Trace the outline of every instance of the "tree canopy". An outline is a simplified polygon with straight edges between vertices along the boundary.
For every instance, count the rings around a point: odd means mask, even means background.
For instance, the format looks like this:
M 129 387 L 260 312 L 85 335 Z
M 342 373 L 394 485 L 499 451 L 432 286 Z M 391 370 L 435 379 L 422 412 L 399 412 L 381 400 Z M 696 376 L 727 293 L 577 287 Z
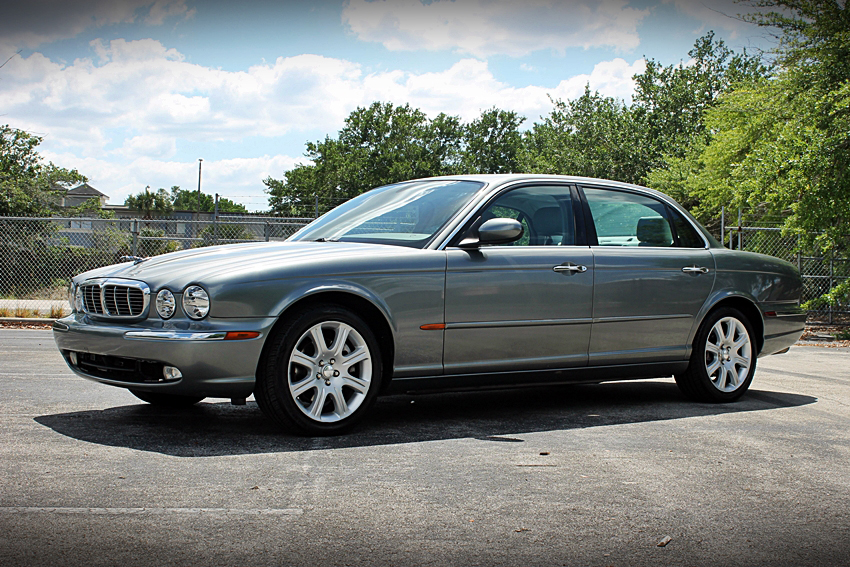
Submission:
M 149 186 L 137 194 L 129 196 L 125 199 L 125 205 L 142 213 L 145 218 L 150 218 L 153 212 L 165 215 L 177 210 L 189 211 L 214 212 L 215 208 L 215 203 L 212 195 L 201 193 L 200 197 L 200 210 L 198 206 L 198 191 L 184 190 L 177 186 L 172 186 L 170 191 L 163 188 L 152 191 Z M 229 199 L 219 197 L 219 212 L 231 212 L 244 213 L 248 212 L 244 205 L 236 203 Z
M 358 108 L 350 114 L 336 138 L 327 137 L 322 141 L 308 142 L 305 155 L 312 163 L 296 165 L 281 181 L 270 177 L 265 180 L 271 209 L 275 213 L 294 216 L 313 216 L 317 196 L 321 210 L 325 211 L 365 191 L 378 186 L 423 177 L 457 174 L 463 172 L 486 173 L 502 173 L 517 167 L 521 140 L 519 129 L 522 120 L 516 113 L 492 108 L 468 124 L 463 124 L 459 118 L 441 113 L 431 120 L 424 112 L 408 105 L 398 106 L 388 103 L 376 102 L 365 108 Z
M 44 163 L 37 150 L 43 138 L 3 124 L 0 128 L 0 215 L 49 215 L 58 208 L 59 199 L 69 187 L 88 180 L 75 169 L 70 170 L 56 166 L 52 162 Z
M 697 40 L 686 64 L 664 66 L 650 58 L 644 73 L 635 76 L 637 88 L 632 104 L 587 89 L 576 100 L 553 100 L 553 110 L 525 132 L 519 130 L 525 120 L 515 112 L 491 107 L 466 124 L 459 117 L 440 114 L 431 120 L 422 110 L 380 102 L 353 111 L 336 137 L 306 143 L 308 161 L 286 172 L 283 179 L 266 178 L 270 207 L 274 213 L 296 216 L 313 216 L 317 198 L 322 212 L 373 187 L 420 177 L 466 173 L 493 173 L 524 172 L 570 174 L 646 183 L 652 169 L 666 169 L 687 153 L 689 146 L 706 141 L 705 113 L 716 104 L 720 96 L 742 82 L 764 78 L 770 70 L 755 56 L 735 53 L 710 32 Z M 681 189 L 677 195 L 690 199 Z
M 678 196 L 687 195 L 698 204 L 696 211 L 703 218 L 717 214 L 719 206 L 749 207 L 766 214 L 785 216 L 784 227 L 806 239 L 817 241 L 824 251 L 846 243 L 850 230 L 850 30 L 850 12 L 844 2 L 832 0 L 759 0 L 751 4 L 774 10 L 748 16 L 753 23 L 774 30 L 780 40 L 773 54 L 776 58 L 776 70 L 767 78 L 758 77 L 740 83 L 705 113 L 704 126 L 710 134 L 690 145 L 683 154 L 672 159 L 668 168 L 655 170 L 649 176 L 649 184 Z
M 171 201 L 174 210 L 194 211 L 198 210 L 198 191 L 184 190 L 177 186 L 171 186 Z M 241 204 L 224 197 L 219 197 L 219 212 L 231 212 L 246 213 L 248 212 L 245 206 Z M 214 196 L 205 193 L 201 193 L 200 206 L 200 211 L 205 212 L 214 212 L 215 208 Z

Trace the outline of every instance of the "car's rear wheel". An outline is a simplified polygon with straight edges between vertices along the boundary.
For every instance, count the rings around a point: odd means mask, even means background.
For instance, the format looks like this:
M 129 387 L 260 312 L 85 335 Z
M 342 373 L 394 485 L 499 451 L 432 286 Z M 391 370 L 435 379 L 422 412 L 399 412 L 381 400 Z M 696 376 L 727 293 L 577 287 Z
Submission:
M 693 345 L 693 349 L 688 369 L 683 373 L 675 377 L 678 386 L 687 397 L 697 401 L 718 403 L 735 401 L 745 393 L 751 382 L 755 371 L 757 356 L 754 331 L 748 319 L 739 311 L 733 308 L 725 307 L 713 312 L 704 320 L 697 333 Z
M 145 391 L 130 389 L 131 393 L 138 398 L 152 405 L 164 407 L 189 407 L 203 400 L 205 396 L 187 396 Z
M 257 377 L 257 384 L 254 394 L 259 406 L 265 414 L 281 425 L 306 435 L 329 435 L 342 433 L 360 421 L 373 403 L 380 387 L 382 368 L 379 343 L 370 328 L 357 314 L 336 305 L 324 305 L 301 310 L 287 316 L 288 322 L 270 337 L 264 360 Z

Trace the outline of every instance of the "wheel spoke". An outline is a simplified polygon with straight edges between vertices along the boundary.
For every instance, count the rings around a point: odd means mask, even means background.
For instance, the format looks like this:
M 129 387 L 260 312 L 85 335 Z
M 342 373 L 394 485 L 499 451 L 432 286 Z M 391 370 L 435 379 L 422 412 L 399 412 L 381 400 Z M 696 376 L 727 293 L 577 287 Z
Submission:
M 341 377 L 342 379 L 343 385 L 351 388 L 357 392 L 363 394 L 367 394 L 370 385 L 368 381 L 360 378 L 346 374 Z
M 347 403 L 339 387 L 335 387 L 329 393 L 333 400 L 333 401 L 337 415 L 341 417 L 344 417 L 350 413 Z
M 290 389 L 294 398 L 298 398 L 299 397 L 311 389 L 315 387 L 315 379 L 311 373 L 307 378 L 290 386 Z
M 327 347 L 322 330 L 321 325 L 317 325 L 310 329 L 310 333 L 316 347 L 317 351 L 316 356 L 320 356 L 325 351 L 327 351 Z
M 290 358 L 290 362 L 298 364 L 305 367 L 312 372 L 315 367 L 316 367 L 318 362 L 316 358 L 312 358 L 300 351 L 294 350 Z
M 317 394 L 314 398 L 313 402 L 309 408 L 309 413 L 315 420 L 320 420 L 322 414 L 322 410 L 325 404 L 327 397 L 327 391 L 323 388 L 318 388 Z
M 364 347 L 359 347 L 348 355 L 342 358 L 341 365 L 347 370 L 352 366 L 369 358 L 369 354 L 368 350 Z
M 338 329 L 333 343 L 329 349 L 332 355 L 340 357 L 347 341 L 352 329 L 346 325 L 341 325 Z
M 736 329 L 735 321 L 727 319 L 724 319 L 725 324 L 724 326 L 725 332 L 723 337 L 723 341 L 728 345 L 733 341 Z
M 719 346 L 723 342 L 724 338 L 724 330 L 722 325 L 722 321 L 718 321 L 714 326 L 709 334 L 708 341 L 706 341 L 710 344 L 714 344 Z M 714 341 L 712 341 L 712 337 L 716 337 Z
M 716 358 L 718 358 L 720 354 L 720 346 L 716 344 L 708 342 L 706 345 L 706 352 L 709 353 L 713 354 Z
M 726 388 L 728 371 L 725 366 L 721 365 L 719 371 L 716 382 L 716 388 L 723 390 Z
M 709 376 L 709 377 L 713 375 L 721 365 L 720 359 L 716 358 L 710 365 L 708 365 L 706 369 Z

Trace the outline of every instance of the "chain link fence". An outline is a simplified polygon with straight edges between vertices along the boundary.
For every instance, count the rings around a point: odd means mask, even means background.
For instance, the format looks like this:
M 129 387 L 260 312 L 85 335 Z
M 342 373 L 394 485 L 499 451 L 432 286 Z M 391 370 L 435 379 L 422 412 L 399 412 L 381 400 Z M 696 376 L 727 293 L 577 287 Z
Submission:
M 224 216 L 210 220 L 194 220 L 167 218 L 146 219 L 118 219 L 41 217 L 0 217 L 0 317 L 58 317 L 69 312 L 67 290 L 71 277 L 81 272 L 119 262 L 122 256 L 153 256 L 178 250 L 221 244 L 258 241 L 277 241 L 285 239 L 314 219 L 309 218 L 249 217 Z
M 797 235 L 783 235 L 781 229 L 776 227 L 728 227 L 724 236 L 724 244 L 727 248 L 761 253 L 781 258 L 796 265 L 801 273 L 804 285 L 802 300 L 804 304 L 809 303 L 808 323 L 837 324 L 850 324 L 850 306 L 846 296 L 833 304 L 817 300 L 850 279 L 850 259 L 839 252 L 830 256 L 826 256 L 806 247 Z
M 228 243 L 283 240 L 313 220 L 308 218 L 221 216 L 207 220 L 174 218 L 134 219 L 0 217 L 0 317 L 58 317 L 68 312 L 67 289 L 71 277 L 81 272 L 119 262 L 122 256 L 153 256 L 177 250 Z M 737 227 L 724 227 L 723 242 L 730 248 L 769 254 L 794 263 L 800 270 L 804 281 L 803 302 L 814 302 L 850 278 L 850 257 L 843 255 L 824 256 L 802 246 L 799 237 L 783 235 L 779 227 Z M 850 324 L 850 306 L 845 298 L 837 303 L 813 305 L 809 312 L 809 322 L 833 324 Z

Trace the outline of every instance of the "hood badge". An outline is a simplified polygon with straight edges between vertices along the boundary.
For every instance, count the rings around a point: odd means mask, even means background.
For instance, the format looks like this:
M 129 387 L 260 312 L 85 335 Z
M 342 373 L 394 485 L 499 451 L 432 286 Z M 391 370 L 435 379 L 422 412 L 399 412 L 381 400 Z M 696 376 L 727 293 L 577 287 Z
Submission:
M 135 265 L 140 263 L 150 258 L 145 257 L 133 256 L 125 255 L 120 257 L 119 260 L 121 262 L 127 262 L 132 261 Z

